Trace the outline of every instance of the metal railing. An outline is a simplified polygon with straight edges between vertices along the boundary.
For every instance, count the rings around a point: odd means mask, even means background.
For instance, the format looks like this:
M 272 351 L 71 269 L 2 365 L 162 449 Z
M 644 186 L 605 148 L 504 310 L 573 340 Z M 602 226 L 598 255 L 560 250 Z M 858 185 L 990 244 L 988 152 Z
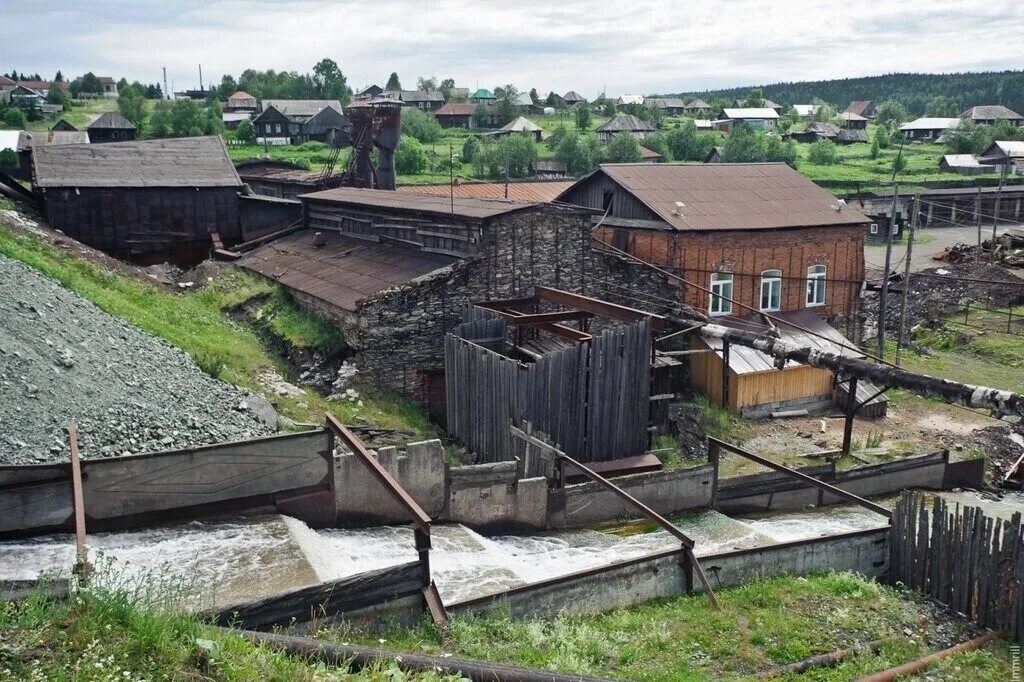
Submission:
M 719 456 L 719 450 L 725 450 L 773 470 L 784 473 L 797 480 L 827 492 L 849 502 L 856 504 L 885 517 L 891 521 L 892 517 L 892 511 L 854 494 L 808 475 L 745 450 L 739 447 L 713 437 L 708 436 L 709 448 L 709 457 L 713 460 Z

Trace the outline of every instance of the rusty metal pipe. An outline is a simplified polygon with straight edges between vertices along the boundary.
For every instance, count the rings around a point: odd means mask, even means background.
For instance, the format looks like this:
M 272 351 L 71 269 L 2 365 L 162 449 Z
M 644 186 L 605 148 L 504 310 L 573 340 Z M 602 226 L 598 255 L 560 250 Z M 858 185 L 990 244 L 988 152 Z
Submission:
M 890 682 L 923 670 L 927 668 L 936 662 L 954 655 L 982 648 L 993 640 L 1001 637 L 1003 633 L 999 632 L 990 632 L 958 645 L 931 654 L 890 669 L 859 678 L 858 682 Z
M 482 661 L 427 655 L 419 653 L 374 648 L 329 642 L 313 638 L 290 636 L 246 630 L 240 632 L 222 628 L 216 629 L 237 634 L 254 643 L 295 656 L 323 662 L 332 665 L 360 669 L 379 661 L 393 660 L 404 671 L 434 671 L 443 674 L 455 674 L 478 682 L 612 682 L 607 678 L 598 678 L 582 675 L 526 668 Z

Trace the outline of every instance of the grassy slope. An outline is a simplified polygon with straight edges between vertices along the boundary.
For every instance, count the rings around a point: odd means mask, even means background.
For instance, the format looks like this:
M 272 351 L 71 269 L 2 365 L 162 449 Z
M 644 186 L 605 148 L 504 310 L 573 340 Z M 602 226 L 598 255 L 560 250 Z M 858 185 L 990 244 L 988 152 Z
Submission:
M 212 366 L 220 366 L 219 376 L 230 383 L 259 392 L 261 388 L 258 377 L 272 368 L 285 375 L 286 369 L 279 359 L 265 349 L 255 332 L 233 321 L 226 311 L 258 295 L 270 295 L 269 324 L 274 331 L 294 345 L 314 349 L 336 347 L 343 342 L 331 328 L 295 307 L 281 291 L 266 281 L 229 268 L 212 282 L 194 291 L 175 293 L 159 286 L 106 271 L 95 264 L 72 256 L 31 236 L 17 236 L 5 230 L 0 222 L 0 254 L 22 261 L 63 284 L 109 313 L 127 320 L 144 330 L 164 339 L 189 354 L 208 372 Z M 364 421 L 380 427 L 411 430 L 418 437 L 425 437 L 434 431 L 425 415 L 409 401 L 392 394 L 375 391 L 368 387 L 360 390 L 363 406 L 347 401 L 327 401 L 313 391 L 306 389 L 304 399 L 270 397 L 285 416 L 304 422 L 321 422 L 323 413 L 329 410 L 348 423 Z
M 629 680 L 670 680 L 745 679 L 770 667 L 878 639 L 885 642 L 878 655 L 862 654 L 834 668 L 823 668 L 803 675 L 778 678 L 796 680 L 846 680 L 897 665 L 942 647 L 932 640 L 931 612 L 918 601 L 906 598 L 896 590 L 852 574 L 828 574 L 802 578 L 784 577 L 763 580 L 718 592 L 723 611 L 713 612 L 704 596 L 676 597 L 594 616 L 564 616 L 548 621 L 513 621 L 500 609 L 483 618 L 452 618 L 453 646 L 444 649 L 456 655 Z M 931 671 L 928 679 L 961 680 L 1007 680 L 1011 665 L 1009 646 L 1001 642 L 981 652 L 954 657 Z M 413 630 L 394 630 L 382 635 L 391 647 L 432 652 L 442 648 L 432 627 L 426 623 Z M 320 635 L 376 642 L 377 636 L 344 629 Z M 949 626 L 959 640 L 967 639 L 967 622 L 956 620 Z
M 82 590 L 69 600 L 55 602 L 36 596 L 19 603 L 0 603 L 0 680 L 63 680 L 88 681 L 169 680 L 182 681 L 209 680 L 225 681 L 274 680 L 326 682 L 330 680 L 424 681 L 446 679 L 432 673 L 405 676 L 393 662 L 382 662 L 373 669 L 350 674 L 348 670 L 317 665 L 254 645 L 235 635 L 207 629 L 194 617 L 162 613 L 145 607 L 123 594 L 113 594 L 99 590 Z

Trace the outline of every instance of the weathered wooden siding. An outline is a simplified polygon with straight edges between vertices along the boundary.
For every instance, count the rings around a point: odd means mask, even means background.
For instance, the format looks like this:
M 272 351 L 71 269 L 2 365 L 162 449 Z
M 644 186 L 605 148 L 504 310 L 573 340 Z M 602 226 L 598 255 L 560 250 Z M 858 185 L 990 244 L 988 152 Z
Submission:
M 779 371 L 762 372 L 738 375 L 734 371 L 729 371 L 729 409 L 737 414 L 747 407 L 777 403 L 817 396 L 830 396 L 832 392 L 832 376 L 829 371 L 807 366 L 798 366 Z M 722 405 L 722 358 L 712 351 L 690 355 L 691 378 L 694 389 L 706 395 L 713 405 Z M 703 341 L 695 340 L 695 347 L 707 348 Z
M 619 218 L 649 220 L 661 220 L 661 218 L 630 193 L 606 176 L 599 173 L 573 187 L 561 200 L 579 206 L 604 209 L 606 192 L 611 192 L 613 207 L 610 215 Z
M 45 216 L 49 225 L 88 245 L 116 254 L 132 256 L 161 253 L 190 248 L 211 248 L 210 233 L 217 232 L 227 243 L 241 239 L 237 188 L 128 188 L 124 189 L 80 188 L 76 189 L 50 189 L 43 194 Z

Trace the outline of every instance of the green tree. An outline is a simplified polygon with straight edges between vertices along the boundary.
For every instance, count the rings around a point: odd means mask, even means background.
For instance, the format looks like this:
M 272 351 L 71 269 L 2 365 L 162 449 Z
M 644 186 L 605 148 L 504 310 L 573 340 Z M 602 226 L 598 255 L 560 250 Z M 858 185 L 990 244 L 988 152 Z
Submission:
M 576 126 L 578 130 L 585 131 L 591 127 L 592 123 L 592 114 L 590 108 L 585 102 L 575 107 L 574 114 Z
M 411 107 L 405 107 L 401 113 L 401 128 L 403 136 L 410 136 L 424 143 L 434 143 L 442 136 L 442 128 L 433 114 Z
M 148 118 L 147 124 L 148 128 L 148 136 L 155 138 L 165 138 L 173 136 L 172 107 L 173 106 L 169 100 L 159 100 L 155 105 L 152 113 Z
M 778 135 L 766 136 L 762 134 L 762 138 L 764 151 L 764 160 L 774 162 L 783 162 L 795 169 L 797 166 L 799 157 L 795 143 L 791 140 L 784 142 Z
M 553 150 L 557 148 L 567 133 L 567 130 L 564 125 L 558 125 L 544 141 L 548 148 Z
M 536 88 L 530 88 L 529 94 L 531 101 L 534 105 L 540 105 L 540 100 L 539 95 Z
M 890 142 L 890 132 L 885 126 L 879 126 L 875 131 L 873 137 L 873 141 L 877 143 L 879 149 L 888 149 Z
M 898 174 L 902 172 L 906 169 L 907 164 L 906 157 L 901 153 L 897 153 L 893 160 L 893 169 L 894 173 Z
M 925 115 L 931 117 L 955 117 L 958 112 L 958 108 L 955 102 L 949 98 L 941 95 L 937 95 L 929 99 L 925 108 Z
M 488 127 L 490 124 L 490 112 L 487 106 L 483 103 L 479 103 L 474 107 L 473 116 L 474 124 L 479 128 Z
M 232 95 L 239 91 L 238 85 L 234 77 L 228 73 L 222 76 L 220 85 L 218 89 L 218 93 L 221 97 L 226 99 Z
M 740 163 L 759 162 L 764 160 L 764 136 L 753 128 L 746 125 L 742 125 L 733 128 L 723 144 L 722 161 L 728 163 Z
M 244 144 L 251 145 L 256 144 L 256 134 L 255 129 L 250 119 L 243 119 L 239 124 L 236 130 L 235 135 L 236 139 Z
M 204 113 L 204 121 L 202 127 L 204 135 L 219 135 L 224 132 L 223 115 L 221 104 L 218 99 L 213 99 L 207 106 Z
M 133 86 L 129 85 L 119 89 L 117 100 L 118 111 L 126 118 L 138 128 L 141 129 L 146 115 L 144 94 Z
M 809 162 L 816 165 L 835 165 L 838 161 L 838 150 L 836 144 L 830 140 L 824 139 L 816 142 L 810 145 L 807 156 Z
M 594 171 L 603 160 L 604 149 L 597 137 L 594 133 L 580 133 L 576 131 L 568 131 L 562 138 L 555 150 L 555 158 L 565 163 L 570 173 L 576 176 L 581 176 Z
M 480 142 L 476 136 L 468 136 L 463 144 L 461 155 L 465 163 L 472 163 L 479 153 L 480 151 Z
M 616 107 L 614 101 L 609 99 L 605 102 L 603 110 L 604 115 L 608 117 L 613 117 L 617 114 Z
M 415 175 L 422 174 L 428 167 L 428 158 L 424 146 L 414 138 L 403 136 L 395 152 L 395 165 L 397 173 L 405 175 Z
M 81 79 L 73 81 L 69 84 L 69 91 L 73 99 L 74 98 L 78 98 L 81 92 Z
M 322 58 L 313 68 L 312 80 L 317 94 L 324 99 L 335 99 L 341 101 L 342 105 L 347 105 L 349 100 L 349 92 L 347 84 L 347 80 L 336 61 L 329 58 Z
M 61 105 L 66 110 L 69 106 L 68 98 L 63 89 L 62 89 L 55 80 L 51 85 L 46 95 L 46 101 L 50 104 Z
M 384 89 L 388 91 L 397 91 L 402 89 L 398 75 L 396 72 L 392 72 L 388 79 Z
M 103 93 L 103 87 L 98 77 L 91 72 L 87 72 L 81 79 L 80 84 L 80 93 L 91 95 L 99 95 Z
M 673 159 L 678 161 L 693 160 L 697 160 L 695 148 L 697 142 L 698 132 L 695 123 L 688 119 L 683 121 L 680 126 L 669 131 L 666 137 L 666 142 Z
M 27 122 L 25 114 L 19 109 L 15 107 L 10 107 L 3 113 L 3 121 L 7 126 L 18 129 L 23 129 Z
M 5 148 L 0 151 L 0 169 L 1 169 L 7 172 L 19 168 L 19 159 L 17 154 L 13 149 Z
M 436 77 L 425 78 L 420 76 L 417 80 L 417 90 L 426 91 L 438 90 L 437 81 Z
M 945 131 L 940 138 L 940 142 L 945 145 L 948 151 L 953 154 L 978 154 L 985 150 L 993 141 L 990 127 L 976 125 L 972 120 L 964 120 L 956 127 Z
M 877 159 L 880 153 L 880 146 L 878 136 L 876 133 L 872 138 L 869 154 L 871 159 Z
M 455 87 L 455 81 L 451 78 L 443 79 L 440 84 L 439 89 L 446 101 L 452 101 L 452 92 Z
M 498 117 L 498 120 L 501 125 L 507 124 L 514 120 L 519 114 L 516 102 L 519 92 L 514 85 L 508 84 L 503 87 L 495 89 L 495 111 Z
M 897 128 L 907 120 L 907 114 L 905 109 L 900 102 L 893 100 L 889 100 L 881 105 L 878 109 L 876 114 L 875 123 L 893 129 Z
M 641 152 L 640 145 L 636 138 L 632 134 L 624 133 L 613 136 L 606 146 L 606 159 L 612 163 L 635 163 L 641 161 L 643 157 Z
M 750 90 L 743 102 L 743 107 L 754 108 L 761 108 L 765 106 L 765 98 L 762 90 L 758 88 Z
M 503 137 L 499 142 L 488 146 L 486 153 L 488 175 L 497 178 L 505 177 L 506 172 L 510 178 L 520 178 L 527 177 L 531 171 L 531 167 L 537 156 L 537 149 L 532 136 L 520 134 L 511 134 Z
M 673 158 L 671 151 L 667 143 L 667 135 L 661 132 L 649 133 L 643 140 L 642 146 L 658 153 L 667 160 L 672 160 Z

